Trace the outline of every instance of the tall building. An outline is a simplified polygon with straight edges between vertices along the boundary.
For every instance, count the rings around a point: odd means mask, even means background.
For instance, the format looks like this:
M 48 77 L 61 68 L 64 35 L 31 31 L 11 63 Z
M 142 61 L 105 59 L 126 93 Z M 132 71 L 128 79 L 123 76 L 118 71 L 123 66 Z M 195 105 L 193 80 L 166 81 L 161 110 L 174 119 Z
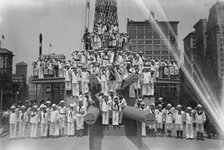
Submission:
M 165 40 L 163 36 L 159 34 L 156 28 L 153 23 L 149 20 L 141 21 L 133 21 L 128 19 L 127 24 L 127 31 L 131 38 L 130 43 L 132 52 L 133 51 L 137 51 L 135 52 L 141 51 L 145 54 L 143 55 L 153 58 L 155 58 L 172 59 L 173 57 L 172 53 L 170 52 L 168 48 Z M 178 42 L 174 39 L 178 39 L 178 21 L 167 21 L 169 22 L 163 21 L 159 21 L 155 20 L 156 24 L 160 27 L 165 36 L 169 41 L 178 55 L 180 54 L 178 48 Z
M 209 15 L 208 20 L 206 33 L 207 35 L 207 41 L 206 62 L 206 72 L 207 78 L 210 84 L 212 89 L 214 89 L 217 99 L 220 99 L 221 94 L 220 90 L 222 85 L 221 85 L 224 75 L 224 1 L 217 1 L 219 2 L 215 3 L 209 11 Z
M 10 51 L 4 48 L 0 48 L 0 71 L 3 72 L 7 72 L 11 75 L 12 75 L 12 71 L 13 65 L 12 67 L 13 61 L 13 52 Z
M 27 67 L 28 65 L 24 62 L 20 62 L 16 64 L 16 74 L 19 75 L 23 76 L 24 80 L 27 81 Z
M 210 80 L 217 79 L 222 79 L 224 75 L 224 1 L 218 1 L 217 3 L 213 5 L 209 12 L 209 16 L 207 26 L 207 32 L 206 30 L 207 36 L 208 46 L 206 54 L 207 56 L 207 60 L 209 65 L 208 68 L 208 72 L 210 72 L 209 78 Z
M 196 46 L 196 36 L 195 38 L 196 33 L 194 32 L 189 33 L 183 40 L 184 44 L 184 64 L 186 68 L 190 73 L 193 78 L 194 72 L 194 66 L 196 59 L 195 61 L 196 55 L 195 56 Z
M 195 68 L 197 71 L 198 73 L 199 71 L 202 76 L 205 72 L 205 64 L 206 66 L 205 59 L 207 47 L 207 37 L 206 33 L 207 25 L 207 19 L 201 19 L 193 26 L 195 30 L 196 47 L 196 48 L 194 52 L 195 52 Z

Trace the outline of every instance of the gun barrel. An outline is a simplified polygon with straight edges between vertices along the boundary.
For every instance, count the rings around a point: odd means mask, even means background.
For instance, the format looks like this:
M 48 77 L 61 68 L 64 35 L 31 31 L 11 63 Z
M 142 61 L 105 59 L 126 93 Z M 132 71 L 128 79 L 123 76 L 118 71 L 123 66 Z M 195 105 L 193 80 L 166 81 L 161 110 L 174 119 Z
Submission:
M 137 120 L 135 121 L 145 122 L 147 124 L 153 124 L 155 122 L 155 118 L 154 114 L 150 113 L 146 111 L 142 110 L 139 109 L 134 107 L 126 106 L 123 111 L 124 117 L 130 119 Z

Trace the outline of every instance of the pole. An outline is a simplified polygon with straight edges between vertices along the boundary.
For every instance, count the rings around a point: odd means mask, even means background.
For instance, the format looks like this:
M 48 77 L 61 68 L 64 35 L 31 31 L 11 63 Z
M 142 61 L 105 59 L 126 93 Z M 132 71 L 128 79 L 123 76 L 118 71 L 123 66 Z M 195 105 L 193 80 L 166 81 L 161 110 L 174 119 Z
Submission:
M 17 91 L 16 93 L 16 107 L 17 105 Z
M 2 125 L 2 107 L 3 103 L 2 105 L 3 99 L 3 88 L 1 88 L 1 98 L 0 111 L 0 128 Z

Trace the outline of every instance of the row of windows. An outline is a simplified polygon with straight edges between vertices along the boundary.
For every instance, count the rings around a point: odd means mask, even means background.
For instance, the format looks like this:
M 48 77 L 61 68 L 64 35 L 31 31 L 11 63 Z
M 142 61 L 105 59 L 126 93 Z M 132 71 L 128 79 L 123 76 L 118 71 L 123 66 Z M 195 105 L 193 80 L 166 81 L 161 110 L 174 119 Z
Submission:
M 155 40 L 131 40 L 131 44 L 166 44 L 166 41 L 164 40 L 159 40 L 153 39 Z

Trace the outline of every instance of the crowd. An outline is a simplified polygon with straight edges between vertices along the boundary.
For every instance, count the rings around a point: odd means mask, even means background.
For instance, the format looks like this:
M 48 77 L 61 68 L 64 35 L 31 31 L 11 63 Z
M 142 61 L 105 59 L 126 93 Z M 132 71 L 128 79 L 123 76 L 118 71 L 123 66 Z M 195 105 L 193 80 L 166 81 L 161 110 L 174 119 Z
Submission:
M 119 33 L 118 23 L 117 10 L 116 2 L 114 1 L 104 0 L 106 1 L 99 1 L 96 5 L 95 14 L 95 18 L 93 30 L 93 33 L 88 32 L 87 28 L 83 37 L 83 42 L 85 43 L 85 47 L 84 49 L 88 50 L 106 48 L 112 48 L 116 47 L 118 48 L 127 49 L 127 46 L 130 39 L 129 35 L 125 33 Z
M 134 87 L 135 91 L 139 91 L 138 95 L 154 95 L 154 83 L 157 78 L 170 78 L 177 79 L 179 74 L 179 67 L 176 61 L 172 60 L 158 59 L 145 58 L 141 52 L 139 53 L 127 51 L 121 51 L 115 52 L 116 50 L 104 50 L 100 51 L 74 51 L 72 54 L 72 59 L 67 61 L 64 59 L 57 59 L 51 58 L 50 60 L 46 59 L 40 59 L 33 64 L 40 64 L 34 66 L 35 74 L 34 76 L 38 78 L 43 78 L 47 76 L 46 72 L 51 72 L 53 77 L 60 77 L 65 78 L 66 88 L 67 91 L 72 91 L 74 97 L 79 96 L 79 93 L 85 93 L 89 91 L 88 84 L 90 75 L 95 74 L 101 86 L 103 92 L 109 92 L 111 91 L 116 92 L 115 88 L 116 89 L 120 89 L 123 81 L 132 74 L 138 74 L 138 81 L 134 83 Z
M 38 105 L 34 104 L 30 106 L 23 105 L 16 108 L 15 105 L 11 106 L 9 124 L 10 122 L 10 139 L 19 137 L 20 138 L 25 137 L 25 133 L 27 129 L 28 123 L 31 127 L 30 134 L 30 138 L 45 137 L 74 136 L 78 136 L 79 137 L 87 134 L 86 129 L 87 131 L 87 126 L 84 125 L 84 118 L 87 112 L 87 106 L 95 103 L 89 98 L 88 93 L 84 95 L 80 95 L 77 102 L 66 106 L 63 100 L 57 105 L 47 101 Z M 154 114 L 155 118 L 155 122 L 151 124 L 147 124 L 142 121 L 142 136 L 162 136 L 166 133 L 168 137 L 173 136 L 172 131 L 176 131 L 176 137 L 181 139 L 184 137 L 183 130 L 185 130 L 187 140 L 194 140 L 194 132 L 196 132 L 196 138 L 199 140 L 204 140 L 204 124 L 206 120 L 206 116 L 201 105 L 199 103 L 196 108 L 187 107 L 185 111 L 182 107 L 180 104 L 173 108 L 171 104 L 164 106 L 159 102 L 156 106 L 153 102 L 150 106 L 146 106 L 142 99 L 137 99 L 134 107 L 150 113 Z M 106 130 L 111 123 L 115 129 L 119 128 L 122 123 L 123 125 L 123 110 L 127 105 L 126 100 L 120 95 L 118 96 L 112 93 L 105 93 L 101 92 L 95 95 L 99 101 L 99 107 L 101 111 L 102 119 L 102 124 Z M 17 136 L 17 127 L 19 131 Z M 110 114 L 112 117 L 110 120 Z M 175 127 L 177 130 L 173 129 Z

